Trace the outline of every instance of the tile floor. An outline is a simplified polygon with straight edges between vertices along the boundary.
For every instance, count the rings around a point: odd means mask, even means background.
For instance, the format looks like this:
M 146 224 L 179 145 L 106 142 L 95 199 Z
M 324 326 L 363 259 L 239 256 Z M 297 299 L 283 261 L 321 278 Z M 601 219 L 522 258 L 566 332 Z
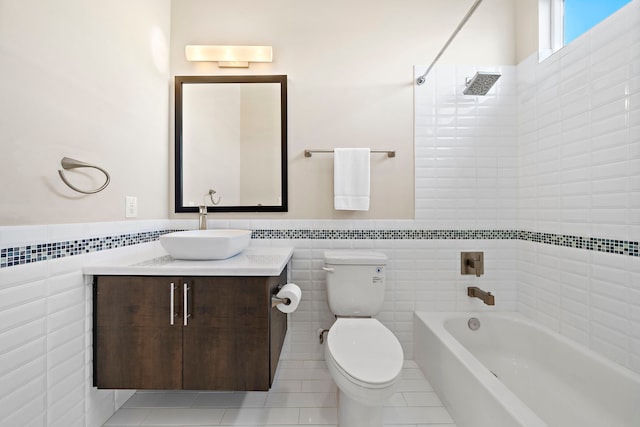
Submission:
M 301 361 L 281 360 L 271 390 L 267 392 L 198 392 L 182 391 L 178 392 L 140 391 L 133 396 L 105 423 L 104 427 L 130 427 L 134 426 L 157 427 L 215 426 L 276 427 L 335 427 L 337 423 L 337 389 L 329 374 L 324 361 Z M 398 388 L 384 409 L 385 427 L 455 427 L 453 420 L 415 363 L 406 360 Z

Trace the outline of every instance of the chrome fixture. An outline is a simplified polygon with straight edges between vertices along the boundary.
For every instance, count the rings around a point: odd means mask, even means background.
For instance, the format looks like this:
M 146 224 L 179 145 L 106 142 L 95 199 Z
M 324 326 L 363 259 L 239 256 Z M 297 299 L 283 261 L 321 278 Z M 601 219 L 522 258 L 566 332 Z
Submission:
M 183 314 L 184 312 L 183 321 L 183 326 L 188 326 L 188 320 L 191 316 L 191 313 L 189 312 L 189 308 L 191 305 L 189 302 L 190 298 L 189 297 L 189 292 L 192 288 L 186 283 L 183 283 Z
M 176 287 L 174 282 L 170 283 L 170 302 L 169 306 L 170 316 L 170 326 L 174 326 L 175 322 L 175 318 L 178 317 L 179 313 L 175 312 L 175 292 L 177 288 Z
M 188 320 L 191 316 L 191 313 L 189 311 L 190 304 L 189 299 L 189 292 L 192 288 L 186 283 L 183 283 L 183 311 L 184 315 L 183 326 L 188 326 Z M 169 306 L 170 310 L 170 325 L 173 326 L 175 325 L 175 320 L 179 315 L 179 313 L 175 312 L 175 294 L 178 288 L 173 281 L 170 285 L 170 302 Z
M 63 171 L 59 169 L 58 171 L 59 175 L 65 184 L 72 189 L 80 193 L 87 194 L 93 194 L 101 191 L 109 185 L 110 181 L 110 176 L 107 171 L 100 167 L 93 165 L 74 159 L 66 157 L 63 157 L 61 161 L 61 165 L 64 170 L 74 169 L 79 168 L 92 168 L 97 169 L 105 174 L 106 180 L 104 184 L 98 188 L 94 190 L 82 190 L 76 187 L 69 182 L 66 177 Z
M 461 275 L 469 275 L 474 274 L 477 278 L 484 274 L 484 256 L 483 252 L 461 252 Z
M 275 307 L 280 304 L 289 305 L 291 304 L 291 299 L 287 298 L 280 298 L 275 295 L 272 295 L 271 300 L 271 306 L 272 308 Z
M 213 195 L 217 193 L 216 190 L 213 189 L 209 189 L 208 194 L 211 200 L 211 202 L 213 205 L 217 205 L 219 204 L 221 200 L 221 196 L 218 196 L 217 200 L 214 200 Z
M 205 206 L 199 206 L 199 229 L 202 230 L 206 230 L 207 228 L 207 207 Z
M 482 0 L 476 0 L 448 40 L 447 41 L 444 46 L 433 61 L 424 74 L 416 79 L 416 84 L 421 85 L 425 83 L 426 77 L 433 67 L 438 60 L 453 40 L 455 37 L 475 11 L 480 4 Z
M 477 72 L 472 79 L 467 78 L 466 82 L 466 86 L 462 93 L 465 95 L 471 95 L 482 96 L 486 95 L 488 91 L 492 88 L 496 81 L 500 78 L 501 74 L 497 73 L 481 72 Z
M 315 153 L 334 153 L 334 149 L 306 149 L 304 152 L 304 156 L 307 157 L 311 157 Z M 370 150 L 371 153 L 386 153 L 388 157 L 392 158 L 396 156 L 396 151 L 394 150 Z
M 481 299 L 486 305 L 491 305 L 491 306 L 495 305 L 495 301 L 494 297 L 490 292 L 486 292 L 477 287 L 467 287 L 467 294 L 469 297 L 473 297 Z
M 470 330 L 475 331 L 479 329 L 480 327 L 480 323 L 479 319 L 475 317 L 471 317 L 468 321 L 468 326 Z
M 325 340 L 325 336 L 329 331 L 329 329 L 318 328 L 316 333 L 319 339 L 319 343 L 322 344 L 323 344 Z

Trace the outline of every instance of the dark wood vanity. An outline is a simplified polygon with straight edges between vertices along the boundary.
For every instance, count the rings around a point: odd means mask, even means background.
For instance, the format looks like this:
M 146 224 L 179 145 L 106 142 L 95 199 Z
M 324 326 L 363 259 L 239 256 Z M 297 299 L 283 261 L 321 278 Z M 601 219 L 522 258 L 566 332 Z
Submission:
M 279 276 L 182 276 L 94 275 L 93 292 L 94 386 L 104 389 L 238 390 L 268 390 L 272 384 L 287 328 L 287 315 L 271 305 L 271 297 L 287 280 L 286 266 Z

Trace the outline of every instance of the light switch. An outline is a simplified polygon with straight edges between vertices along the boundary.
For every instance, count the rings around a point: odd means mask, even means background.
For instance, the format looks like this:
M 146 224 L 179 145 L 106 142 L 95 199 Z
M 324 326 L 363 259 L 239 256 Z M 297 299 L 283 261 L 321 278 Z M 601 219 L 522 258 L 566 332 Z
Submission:
M 133 218 L 137 217 L 138 212 L 137 211 L 137 197 L 133 196 L 126 196 L 125 205 L 125 217 L 128 218 Z

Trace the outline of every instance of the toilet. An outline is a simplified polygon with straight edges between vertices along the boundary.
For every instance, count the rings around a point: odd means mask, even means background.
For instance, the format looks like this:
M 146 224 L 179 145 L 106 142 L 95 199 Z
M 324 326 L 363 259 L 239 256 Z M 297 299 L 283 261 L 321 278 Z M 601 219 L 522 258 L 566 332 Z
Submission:
M 404 359 L 402 347 L 394 334 L 380 322 L 372 317 L 380 311 L 384 301 L 386 255 L 378 252 L 346 250 L 333 250 L 324 252 L 328 302 L 331 311 L 336 317 L 336 321 L 329 330 L 326 338 L 325 359 L 329 371 L 338 388 L 338 427 L 383 427 L 383 403 L 390 398 L 395 391 L 402 368 Z

